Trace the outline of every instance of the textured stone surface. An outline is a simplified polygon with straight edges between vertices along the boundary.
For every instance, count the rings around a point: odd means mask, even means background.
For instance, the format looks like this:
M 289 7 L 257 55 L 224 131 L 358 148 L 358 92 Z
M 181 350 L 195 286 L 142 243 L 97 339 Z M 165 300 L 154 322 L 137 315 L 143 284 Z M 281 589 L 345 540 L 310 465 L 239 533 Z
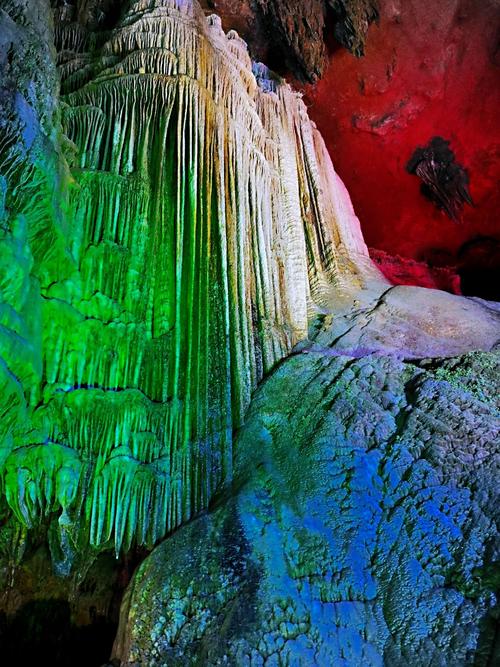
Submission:
M 322 74 L 327 61 L 327 50 L 324 31 L 332 29 L 340 43 L 358 56 L 362 55 L 369 25 L 376 19 L 378 0 L 289 0 L 200 0 L 201 7 L 208 13 L 215 12 L 221 17 L 226 30 L 236 29 L 249 44 L 253 59 L 266 60 L 270 57 L 280 73 L 290 73 L 302 80 L 315 81 Z M 115 25 L 122 11 L 127 9 L 127 3 L 121 3 L 116 0 L 51 0 L 51 5 L 58 9 L 56 23 L 61 16 L 70 17 L 72 21 L 87 30 L 101 31 Z
M 371 287 L 355 292 L 348 292 L 342 297 L 333 294 L 331 303 L 332 315 L 321 314 L 310 328 L 310 337 L 316 346 L 332 348 L 332 353 L 341 352 L 355 356 L 371 353 L 389 354 L 405 359 L 461 355 L 471 350 L 490 351 L 500 346 L 500 308 L 498 304 L 479 299 L 462 297 L 437 290 L 406 286 L 389 287 L 374 283 Z
M 326 63 L 327 53 L 323 35 L 325 28 L 325 5 L 324 0 L 312 0 L 305 2 L 298 0 L 256 0 L 257 4 L 262 10 L 266 18 L 274 26 L 278 38 L 282 45 L 286 67 L 301 78 L 312 81 L 317 80 L 322 74 Z
M 55 268 L 54 278 L 62 278 L 65 272 L 61 265 L 68 259 L 64 245 L 64 217 L 62 213 L 66 202 L 67 167 L 64 157 L 65 140 L 62 136 L 58 106 L 58 86 L 49 3 L 42 0 L 36 3 L 20 0 L 2 0 L 0 5 L 0 324 L 0 460 L 2 491 L 0 495 L 2 584 L 6 568 L 10 571 L 23 555 L 25 542 L 23 530 L 9 510 L 6 496 L 5 463 L 17 438 L 29 446 L 38 435 L 32 431 L 28 416 L 27 403 L 33 399 L 42 377 L 42 286 L 50 270 Z M 31 497 L 32 489 L 28 484 L 27 497 Z M 21 469 L 18 473 L 20 481 L 25 473 Z
M 334 32 L 336 39 L 352 53 L 359 57 L 365 55 L 365 44 L 368 31 L 370 24 L 377 20 L 379 15 L 378 9 L 379 5 L 379 0 L 328 0 L 329 7 L 332 7 L 336 21 Z
M 498 3 L 494 0 L 443 0 L 438 6 L 431 0 L 418 1 L 382 0 L 378 3 L 367 0 L 314 2 L 261 0 L 259 5 L 267 7 L 265 15 L 254 0 L 203 0 L 204 9 L 221 14 L 225 30 L 235 29 L 249 42 L 252 57 L 272 65 L 279 73 L 308 78 L 323 71 L 325 80 L 306 91 L 310 113 L 324 135 L 334 163 L 347 184 L 370 245 L 396 255 L 430 262 L 434 267 L 459 264 L 459 248 L 479 235 L 497 238 L 498 126 L 497 45 Z M 454 224 L 420 197 L 418 184 L 403 169 L 417 146 L 426 144 L 437 132 L 451 140 L 451 147 L 469 174 L 474 208 L 466 208 L 463 225 Z M 498 298 L 498 292 L 489 286 L 498 281 L 499 260 L 494 260 L 493 280 L 484 275 L 474 292 L 486 298 Z M 70 0 L 65 4 L 100 10 L 105 16 L 104 24 L 117 16 L 107 10 L 110 2 Z M 366 40 L 365 57 L 358 59 L 339 47 L 333 36 L 360 49 Z M 378 5 L 381 20 L 365 34 L 367 19 Z M 328 48 L 316 36 L 324 31 Z M 469 265 L 468 270 L 480 275 L 481 270 Z M 321 5 L 329 5 L 325 21 Z M 314 5 L 320 10 L 311 15 Z
M 236 481 L 209 514 L 198 518 L 159 546 L 138 570 L 125 600 L 115 653 L 128 666 L 186 665 L 319 665 L 487 665 L 493 658 L 498 548 L 497 518 L 499 457 L 498 388 L 499 359 L 496 354 L 474 353 L 458 358 L 407 365 L 390 357 L 368 356 L 358 359 L 318 351 L 298 354 L 282 363 L 255 395 L 247 421 L 236 442 Z
M 50 524 L 50 548 L 56 568 L 65 575 L 102 549 L 128 550 L 136 543 L 149 546 L 206 506 L 219 485 L 232 477 L 232 430 L 239 426 L 257 382 L 307 334 L 309 312 L 318 310 L 330 289 L 348 280 L 361 284 L 368 254 L 346 190 L 336 176 L 323 143 L 299 95 L 264 66 L 253 64 L 243 41 L 233 31 L 226 35 L 217 16 L 206 17 L 197 2 L 178 0 L 138 0 L 127 5 L 117 28 L 101 35 L 96 2 L 58 5 L 55 38 L 63 98 L 57 94 L 48 7 L 37 50 L 34 26 L 28 44 L 47 69 L 45 76 L 35 70 L 32 82 L 14 74 L 19 97 L 26 89 L 47 102 L 31 106 L 37 138 L 52 142 L 52 158 L 29 161 L 19 135 L 32 129 L 28 122 L 11 123 L 12 137 L 1 165 L 4 191 L 1 279 L 0 379 L 4 382 L 0 450 L 1 502 L 10 521 L 28 531 Z M 27 32 L 22 21 L 14 21 L 16 3 L 7 19 L 21 35 Z M 6 86 L 13 66 L 5 63 Z M 16 51 L 15 66 L 24 67 Z
M 252 65 L 244 43 L 186 0 L 140 0 L 131 3 L 115 31 L 114 3 L 58 3 L 55 35 L 64 100 L 58 98 L 48 3 L 6 0 L 1 3 L 2 134 L 0 148 L 0 358 L 1 581 L 7 589 L 1 603 L 10 611 L 43 592 L 45 582 L 28 580 L 47 572 L 49 553 L 58 574 L 77 573 L 56 592 L 76 584 L 83 605 L 87 571 L 99 551 L 153 543 L 179 524 L 191 521 L 149 559 L 135 581 L 116 651 L 126 662 L 142 664 L 232 663 L 303 664 L 407 662 L 461 663 L 490 643 L 487 617 L 493 606 L 495 528 L 492 524 L 496 380 L 493 355 L 441 361 L 421 358 L 496 347 L 498 312 L 488 304 L 388 286 L 371 266 L 350 200 L 298 95 L 261 65 Z M 260 389 L 234 452 L 232 429 L 240 425 L 254 387 L 305 335 L 312 316 L 309 337 Z M 47 562 L 38 567 L 35 545 Z

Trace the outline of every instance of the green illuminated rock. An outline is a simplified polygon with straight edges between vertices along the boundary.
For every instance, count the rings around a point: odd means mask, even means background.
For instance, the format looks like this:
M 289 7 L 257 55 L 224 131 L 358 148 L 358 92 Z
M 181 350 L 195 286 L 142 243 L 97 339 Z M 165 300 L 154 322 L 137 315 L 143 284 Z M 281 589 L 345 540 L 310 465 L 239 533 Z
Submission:
M 70 539 L 78 549 L 149 545 L 207 506 L 216 489 L 232 475 L 232 432 L 240 425 L 257 382 L 307 334 L 308 316 L 324 307 L 332 288 L 354 281 L 363 285 L 362 272 L 370 273 L 365 246 L 349 200 L 299 96 L 260 65 L 253 67 L 244 44 L 235 33 L 224 34 L 216 17 L 205 17 L 195 2 L 132 2 L 120 25 L 101 46 L 64 8 L 59 9 L 56 37 L 63 96 L 44 126 L 38 120 L 46 110 L 44 99 L 29 107 L 34 139 L 45 150 L 20 148 L 19 135 L 30 133 L 25 116 L 7 128 L 12 139 L 4 145 L 2 163 L 6 222 L 2 253 L 5 335 L 3 351 L 6 405 L 2 440 L 3 482 L 6 502 L 18 522 L 31 529 L 44 517 L 58 522 L 61 545 L 53 554 L 63 572 L 72 562 L 64 544 Z M 45 77 L 32 83 L 44 92 L 43 81 L 52 80 L 51 105 L 56 97 L 52 53 L 44 56 Z M 16 31 L 15 16 L 3 18 Z

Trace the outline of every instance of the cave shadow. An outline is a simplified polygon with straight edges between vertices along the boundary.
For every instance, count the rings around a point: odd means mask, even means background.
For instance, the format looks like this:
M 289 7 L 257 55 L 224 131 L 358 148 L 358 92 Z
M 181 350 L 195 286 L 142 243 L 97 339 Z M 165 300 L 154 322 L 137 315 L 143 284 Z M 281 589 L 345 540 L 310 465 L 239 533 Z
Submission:
M 461 280 L 462 293 L 467 296 L 475 296 L 492 301 L 500 301 L 500 240 L 487 236 L 476 236 L 462 245 L 458 253 L 458 270 Z
M 117 625 L 95 612 L 91 624 L 78 627 L 72 623 L 70 607 L 68 601 L 50 600 L 33 600 L 25 604 L 12 618 L 8 618 L 4 612 L 0 613 L 0 650 L 3 664 L 12 665 L 46 664 L 52 667 L 98 667 L 108 661 L 117 629 Z

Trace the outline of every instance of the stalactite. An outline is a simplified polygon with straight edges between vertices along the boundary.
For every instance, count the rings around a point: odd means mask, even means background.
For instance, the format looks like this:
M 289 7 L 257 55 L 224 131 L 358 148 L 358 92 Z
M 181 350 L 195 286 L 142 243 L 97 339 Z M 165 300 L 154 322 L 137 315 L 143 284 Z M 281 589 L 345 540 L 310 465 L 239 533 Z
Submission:
M 66 271 L 42 282 L 42 386 L 30 416 L 40 444 L 11 442 L 6 452 L 3 481 L 9 504 L 20 522 L 31 526 L 38 515 L 61 508 L 61 541 L 64 545 L 69 521 L 97 547 L 129 548 L 133 542 L 149 545 L 208 505 L 216 490 L 231 479 L 233 428 L 240 426 L 252 392 L 261 378 L 307 334 L 308 315 L 319 308 L 331 288 L 364 264 L 367 253 L 346 194 L 336 177 L 323 144 L 299 96 L 261 65 L 252 65 L 244 43 L 234 31 L 225 36 L 217 16 L 206 19 L 196 3 L 185 0 L 141 0 L 132 4 L 121 25 L 91 57 L 84 54 L 89 40 L 69 22 L 58 37 L 60 48 L 72 52 L 59 63 L 65 97 L 62 112 L 64 129 L 77 154 L 73 166 Z
M 378 0 L 328 0 L 328 3 L 333 10 L 336 21 L 334 32 L 336 39 L 346 48 L 358 57 L 363 56 L 365 51 L 365 44 L 369 27 L 374 21 L 378 21 L 379 15 L 379 4 Z
M 260 8 L 267 20 L 271 22 L 277 41 L 280 46 L 288 66 L 301 77 L 314 82 L 322 75 L 327 57 L 323 36 L 325 29 L 325 8 L 323 0 L 310 0 L 306 3 L 299 0 L 256 0 L 256 6 Z

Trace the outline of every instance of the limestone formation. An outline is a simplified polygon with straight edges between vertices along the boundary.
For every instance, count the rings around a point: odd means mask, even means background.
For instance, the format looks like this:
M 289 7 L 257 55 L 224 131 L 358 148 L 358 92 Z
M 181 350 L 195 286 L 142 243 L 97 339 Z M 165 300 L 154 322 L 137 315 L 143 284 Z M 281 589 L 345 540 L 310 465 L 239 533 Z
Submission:
M 315 81 L 322 75 L 327 56 L 327 51 L 324 39 L 326 9 L 323 0 L 312 0 L 305 2 L 294 0 L 255 0 L 268 21 L 273 25 L 278 41 L 282 45 L 282 49 L 289 71 L 295 71 L 303 79 Z
M 37 341 L 23 347 L 10 324 L 8 344 L 35 358 L 19 368 L 20 351 L 6 364 L 9 404 L 2 458 L 6 499 L 18 523 L 30 529 L 44 516 L 58 514 L 61 570 L 67 572 L 75 551 L 85 544 L 128 549 L 133 543 L 152 545 L 167 532 L 206 507 L 219 485 L 232 477 L 232 430 L 240 425 L 256 383 L 307 334 L 308 314 L 319 309 L 332 283 L 339 287 L 367 264 L 367 252 L 346 193 L 299 96 L 260 65 L 253 66 L 244 44 L 235 33 L 224 34 L 216 17 L 206 19 L 196 3 L 171 0 L 133 2 L 120 25 L 99 48 L 68 15 L 60 15 L 56 39 L 64 94 L 61 104 L 66 153 L 72 169 L 58 231 L 47 235 L 49 193 L 33 193 L 33 182 L 7 173 L 7 228 L 13 227 L 5 243 L 15 257 L 16 234 L 28 234 L 34 252 L 18 263 L 36 276 Z M 19 277 L 20 293 L 12 296 L 14 310 L 33 297 Z M 7 166 L 15 146 L 3 161 Z
M 211 513 L 198 518 L 155 549 L 138 570 L 125 598 L 114 653 L 126 667 L 197 664 L 210 665 L 328 666 L 487 665 L 495 663 L 498 573 L 498 478 L 500 462 L 498 408 L 498 353 L 471 353 L 460 358 L 404 363 L 388 355 L 346 356 L 327 347 L 297 354 L 283 362 L 256 393 L 246 422 L 235 443 L 236 457 L 233 487 L 221 493 Z
M 100 555 L 135 559 L 141 548 L 151 551 L 128 589 L 113 656 L 125 667 L 177 665 L 486 665 L 492 658 L 497 583 L 498 361 L 500 309 L 485 301 L 389 284 L 370 261 L 351 202 L 300 96 L 261 63 L 253 63 L 243 40 L 233 31 L 225 34 L 216 15 L 207 17 L 195 0 L 132 0 L 120 9 L 115 2 L 50 2 L 57 18 L 53 25 L 48 1 L 1 0 L 0 199 L 0 610 L 14 611 L 28 594 L 15 586 L 37 576 L 40 544 L 57 574 L 69 580 L 66 606 L 85 594 L 86 576 Z M 34 569 L 18 575 L 26 552 Z M 285 31 L 297 48 L 295 23 Z M 51 593 L 35 582 L 33 597 Z M 365 3 L 354 3 L 363 26 Z

